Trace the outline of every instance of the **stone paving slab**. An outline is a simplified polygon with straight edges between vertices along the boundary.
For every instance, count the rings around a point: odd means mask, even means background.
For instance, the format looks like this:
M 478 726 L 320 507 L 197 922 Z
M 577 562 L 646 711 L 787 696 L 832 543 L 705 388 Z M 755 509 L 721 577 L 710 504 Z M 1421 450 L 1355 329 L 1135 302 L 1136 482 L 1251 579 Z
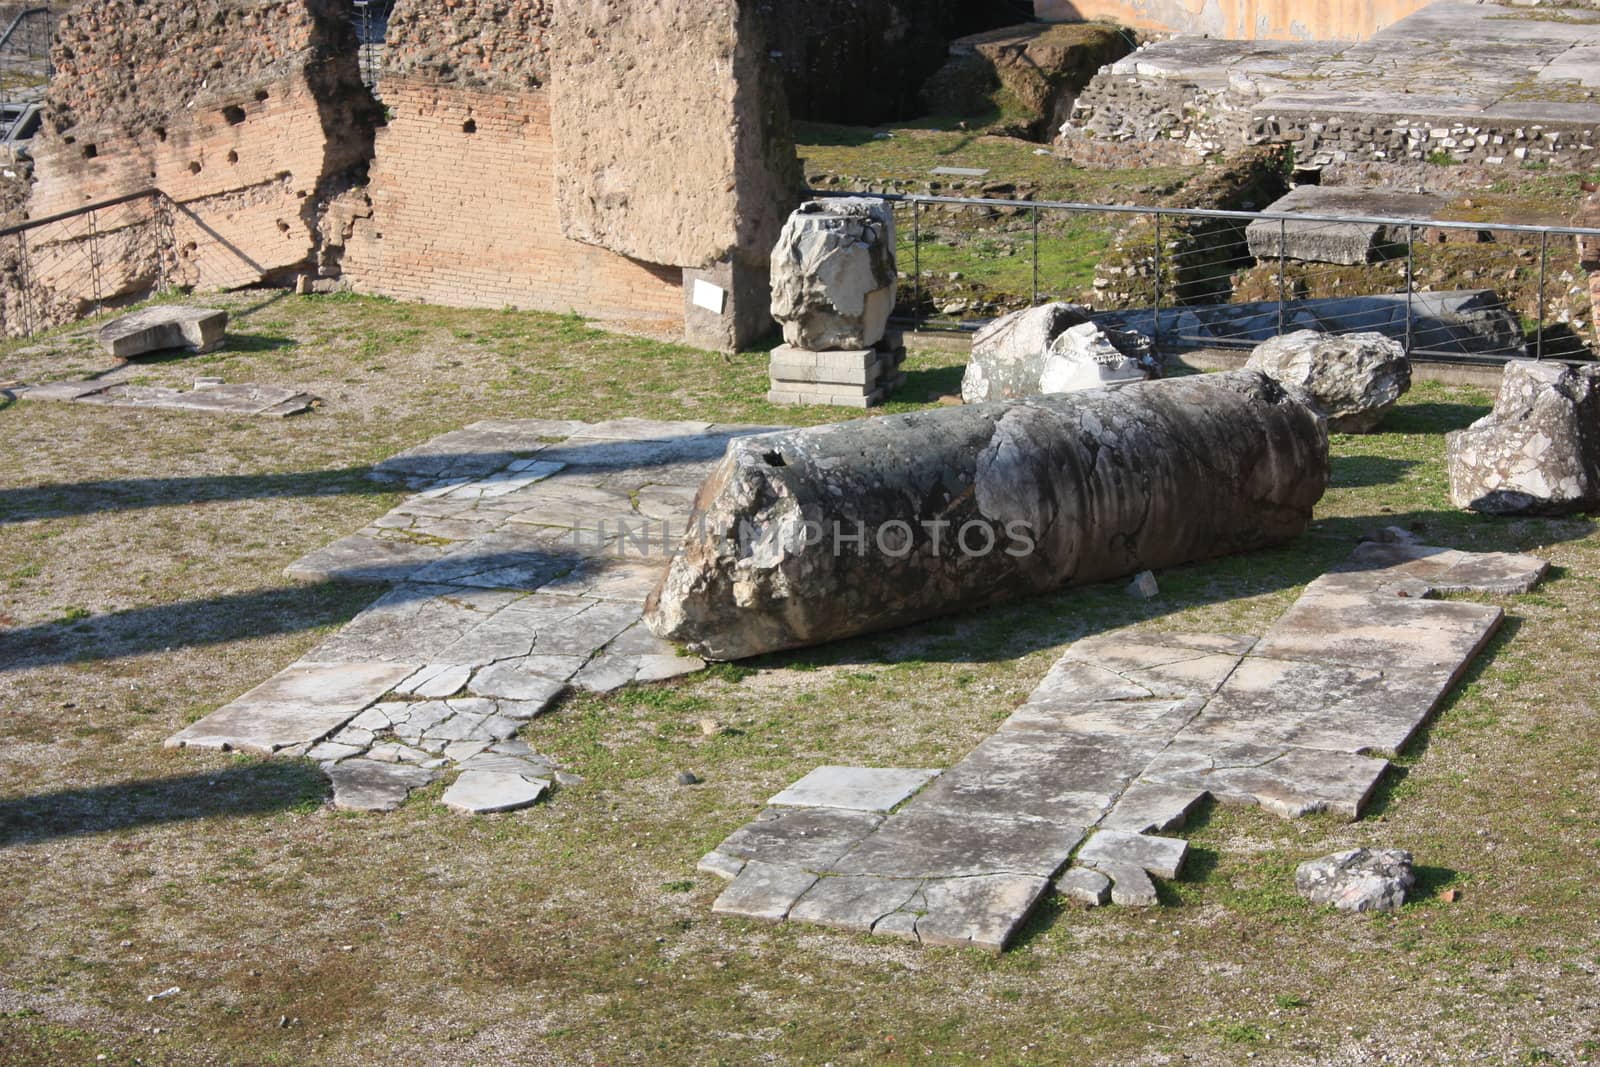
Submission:
M 826 766 L 818 768 L 767 801 L 768 805 L 831 808 L 888 813 L 908 799 L 939 774 L 938 770 Z
M 694 490 L 733 438 L 770 429 L 630 419 L 588 425 L 567 420 L 487 420 L 441 436 L 374 466 L 374 480 L 404 484 L 416 492 L 367 527 L 308 555 L 288 568 L 289 576 L 310 581 L 366 581 L 392 588 L 281 675 L 170 738 L 168 744 L 314 756 L 335 776 L 335 802 L 358 807 L 383 776 L 366 765 L 445 771 L 510 744 L 518 730 L 572 687 L 597 691 L 680 676 L 706 666 L 649 633 L 639 622 L 645 601 L 692 509 Z M 569 775 L 547 762 L 548 775 L 520 775 L 523 785 L 493 777 L 507 771 L 479 766 L 447 791 L 451 806 L 476 812 L 524 806 Z M 637 554 L 621 527 L 648 527 L 654 542 Z
M 702 860 L 699 869 L 733 881 L 713 910 L 774 920 L 782 918 L 928 943 L 1002 949 L 1055 879 L 1062 894 L 1087 905 L 1153 906 L 1160 902 L 1155 878 L 1180 876 L 1188 843 L 1168 836 L 1202 800 L 1257 805 L 1289 818 L 1323 811 L 1357 819 L 1389 765 L 1367 753 L 1398 752 L 1433 711 L 1501 621 L 1499 607 L 1428 598 L 1441 591 L 1494 592 L 1531 589 L 1546 565 L 1533 557 L 1406 546 L 1363 545 L 1345 564 L 1312 584 L 1265 637 L 1120 631 L 1082 639 L 1066 650 L 1025 704 L 961 761 L 905 800 L 897 790 L 872 797 L 868 768 L 821 767 L 772 799 L 773 807 Z M 890 815 L 851 812 L 829 804 L 859 804 Z M 746 880 L 746 860 L 762 865 Z
M 188 391 L 123 383 L 64 381 L 21 387 L 14 391 L 22 399 L 87 403 L 99 406 L 149 408 L 247 416 L 286 417 L 310 411 L 319 401 L 315 396 L 291 388 L 247 383 L 226 383 L 203 386 Z

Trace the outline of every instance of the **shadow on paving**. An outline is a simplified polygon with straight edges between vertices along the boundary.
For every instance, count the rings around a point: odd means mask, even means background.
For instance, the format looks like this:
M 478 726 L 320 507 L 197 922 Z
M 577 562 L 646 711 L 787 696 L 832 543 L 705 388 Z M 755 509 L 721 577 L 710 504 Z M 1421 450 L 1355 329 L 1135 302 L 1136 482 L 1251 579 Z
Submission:
M 1424 543 L 1482 551 L 1522 551 L 1589 534 L 1594 524 L 1577 520 L 1487 520 L 1454 512 L 1426 511 L 1323 520 L 1324 536 L 1304 536 L 1289 545 L 1170 568 L 1159 576 L 1163 592 L 1147 602 L 1125 595 L 1123 580 L 1069 588 L 938 617 L 914 625 L 751 659 L 750 666 L 802 670 L 828 665 L 882 666 L 908 662 L 988 663 L 1011 659 L 1129 625 L 1159 625 L 1160 618 L 1199 606 L 1298 588 L 1346 559 L 1360 541 L 1360 532 L 1392 524 L 1425 530 Z M 415 583 L 408 581 L 424 564 L 402 564 L 367 572 L 362 582 L 324 581 L 123 610 L 80 620 L 50 622 L 0 632 L 0 671 L 113 659 L 186 647 L 199 647 L 345 624 L 383 595 L 393 602 L 432 597 L 448 586 L 466 593 L 495 589 L 531 592 L 591 558 L 552 547 L 533 552 L 464 553 L 446 558 L 462 572 L 524 574 L 525 585 L 514 579 L 481 586 L 464 583 Z M 1491 543 L 1469 542 L 1458 533 L 1469 525 L 1503 533 Z
M 22 797 L 0 798 L 0 848 L 145 826 L 213 817 L 269 814 L 319 804 L 328 793 L 327 779 L 314 767 L 299 761 L 280 760 L 240 763 L 220 770 L 62 790 Z
M 381 468 L 396 457 L 375 465 L 287 473 L 109 479 L 0 489 L 0 524 L 225 501 L 346 496 L 376 496 L 412 492 L 400 478 L 383 474 Z M 679 439 L 665 438 L 626 439 L 594 438 L 547 443 L 569 467 L 594 466 L 620 469 L 631 465 L 610 460 L 607 454 L 621 447 L 669 450 Z M 449 458 L 456 467 L 478 466 L 488 472 L 519 459 L 537 457 L 541 452 L 509 450 L 502 452 L 452 453 Z M 585 463 L 585 451 L 600 457 L 592 463 Z
M 437 595 L 441 585 L 406 585 L 405 580 L 416 566 L 396 566 L 390 575 L 375 574 L 369 582 L 323 581 L 122 610 L 78 620 L 46 623 L 0 632 L 0 675 L 12 670 L 104 660 L 189 647 L 199 647 L 333 626 L 342 626 L 383 595 L 401 602 Z M 569 571 L 587 557 L 553 551 L 541 554 L 542 567 L 530 568 L 529 553 L 490 553 L 455 557 L 485 571 L 513 567 L 543 570 L 553 578 Z M 463 594 L 484 591 L 484 587 L 457 586 Z

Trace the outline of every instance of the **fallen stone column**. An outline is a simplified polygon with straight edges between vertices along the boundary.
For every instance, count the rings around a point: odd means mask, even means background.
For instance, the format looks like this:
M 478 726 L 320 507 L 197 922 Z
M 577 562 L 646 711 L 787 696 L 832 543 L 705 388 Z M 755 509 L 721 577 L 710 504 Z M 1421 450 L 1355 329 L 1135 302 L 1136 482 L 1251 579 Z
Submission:
M 1327 435 L 1321 419 L 1259 371 L 1236 372 L 1130 385 L 1119 390 L 1037 397 L 842 423 L 737 440 L 702 486 L 684 543 L 645 607 L 650 629 L 709 658 L 728 660 L 870 632 L 1072 584 L 1080 584 L 1281 543 L 1304 532 L 1328 479 Z

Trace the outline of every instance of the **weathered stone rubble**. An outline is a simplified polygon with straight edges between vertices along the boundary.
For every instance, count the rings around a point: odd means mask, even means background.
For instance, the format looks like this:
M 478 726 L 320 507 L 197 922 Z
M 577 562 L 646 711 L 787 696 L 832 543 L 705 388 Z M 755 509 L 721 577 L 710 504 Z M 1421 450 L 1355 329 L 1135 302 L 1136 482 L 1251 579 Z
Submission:
M 1303 863 L 1295 871 L 1295 885 L 1298 892 L 1314 903 L 1353 912 L 1396 911 L 1403 905 L 1407 894 L 1416 882 L 1412 854 L 1403 850 L 1359 848 L 1338 853 Z
M 1524 360 L 1507 363 L 1493 411 L 1467 428 L 1447 435 L 1451 499 L 1456 506 L 1493 514 L 1570 512 L 1600 506 L 1600 366 L 1576 367 Z
M 1332 335 L 1300 330 L 1266 342 L 1255 349 L 1246 366 L 1262 371 L 1292 390 L 1303 393 L 1312 407 L 1328 419 L 1329 432 L 1358 434 L 1372 432 L 1411 385 L 1411 365 L 1400 343 L 1376 333 Z
M 223 309 L 169 305 L 159 305 L 121 316 L 99 328 L 97 338 L 111 357 L 128 359 L 142 354 L 176 348 L 185 348 L 196 354 L 210 352 L 223 342 L 229 313 Z
M 1078 305 L 1054 302 L 1004 316 L 977 332 L 962 386 L 963 401 L 969 404 L 1087 388 L 1109 383 L 1160 377 L 1160 362 L 1149 339 L 1139 334 L 1093 323 L 1089 309 Z
M 772 316 L 781 324 L 787 344 L 807 351 L 858 350 L 869 349 L 883 339 L 894 301 L 896 284 L 894 219 L 889 203 L 865 198 L 851 197 L 806 201 L 789 217 L 771 254 Z
M 1084 638 L 1070 647 L 1020 708 L 958 764 L 944 771 L 822 767 L 767 801 L 767 810 L 700 860 L 699 869 L 731 881 L 712 911 L 771 921 L 784 919 L 937 944 L 1003 949 L 1054 880 L 1058 892 L 1081 904 L 1147 907 L 1161 903 L 1155 880 L 1182 877 L 1188 842 L 1169 836 L 1207 796 L 1222 804 L 1256 805 L 1288 819 L 1320 812 L 1357 819 L 1389 766 L 1382 753 L 1400 752 L 1494 635 L 1504 616 L 1496 605 L 1434 599 L 1447 591 L 1512 594 L 1530 591 L 1548 569 L 1540 558 L 1505 554 L 1476 554 L 1426 546 L 1364 544 L 1342 565 L 1316 581 L 1264 636 L 1122 630 Z M 1302 875 L 1307 885 L 1351 905 L 1398 903 L 1407 884 L 1399 862 L 1380 852 L 1367 863 L 1350 853 Z
M 733 659 L 840 638 L 1047 590 L 1280 543 L 1303 533 L 1328 478 L 1327 438 L 1321 419 L 1260 372 L 1242 371 L 1085 393 L 954 408 L 826 426 L 736 441 L 700 490 L 689 534 L 646 606 L 651 630 L 710 658 Z
M 1305 219 L 1261 219 L 1250 223 L 1246 231 L 1249 252 L 1259 260 L 1284 259 L 1308 262 L 1350 265 L 1367 263 L 1408 240 L 1408 226 L 1347 221 L 1333 222 Z M 1436 216 L 1449 200 L 1441 194 L 1381 188 L 1303 185 L 1266 207 L 1270 215 L 1358 216 L 1371 218 L 1427 220 Z
M 1080 162 L 1128 165 L 1130 161 L 1194 162 L 1261 142 L 1293 142 L 1297 161 L 1305 165 L 1420 161 L 1440 152 L 1457 162 L 1512 168 L 1531 161 L 1571 170 L 1587 170 L 1600 132 L 1600 104 L 1586 94 L 1600 84 L 1600 13 L 1568 11 L 1559 20 L 1492 4 L 1436 2 L 1358 44 L 1328 41 L 1241 41 L 1179 36 L 1151 44 L 1099 73 L 1079 98 L 1071 122 L 1061 130 L 1061 150 Z

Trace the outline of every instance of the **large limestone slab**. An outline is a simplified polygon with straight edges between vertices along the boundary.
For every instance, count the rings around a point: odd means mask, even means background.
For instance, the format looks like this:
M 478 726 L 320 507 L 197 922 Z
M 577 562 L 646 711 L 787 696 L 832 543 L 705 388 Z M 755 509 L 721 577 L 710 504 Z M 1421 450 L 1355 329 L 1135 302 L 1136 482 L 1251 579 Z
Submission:
M 463 771 L 441 797 L 441 804 L 463 814 L 483 814 L 511 811 L 530 806 L 539 800 L 551 786 L 549 781 L 527 775 L 496 770 L 470 769 Z
M 416 664 L 302 662 L 287 669 L 227 705 L 167 739 L 165 747 L 197 747 L 270 754 L 286 747 L 317 742 L 331 734 L 415 671 Z
M 697 268 L 736 258 L 762 266 L 794 201 L 800 178 L 776 71 L 771 64 L 757 11 L 731 0 L 697 0 L 669 5 L 612 4 L 596 0 L 555 0 L 548 28 L 556 199 L 565 236 L 650 263 Z
M 176 305 L 163 305 L 143 309 L 120 317 L 100 327 L 97 338 L 110 356 L 124 360 L 146 353 L 184 347 L 195 353 L 210 352 L 224 341 L 228 315 L 227 310 Z
M 908 810 L 888 817 L 879 828 L 831 865 L 832 873 L 897 878 L 961 878 L 995 874 L 1018 874 L 1049 878 L 1061 868 L 1083 836 L 1083 828 L 1019 818 L 968 816 Z
M 754 860 L 748 862 L 712 905 L 712 913 L 736 916 L 768 922 L 782 922 L 796 902 L 818 881 L 816 875 L 800 868 Z
M 838 808 L 852 810 L 887 813 L 908 799 L 941 772 L 927 769 L 874 768 L 824 766 L 816 769 L 768 800 L 768 805 Z
M 1387 224 L 1290 218 L 1256 220 L 1246 228 L 1250 254 L 1262 260 L 1282 258 L 1301 261 L 1347 265 L 1368 263 L 1406 239 L 1406 227 Z M 1427 220 L 1435 217 L 1449 202 L 1444 195 L 1384 188 L 1306 185 L 1296 188 L 1264 209 L 1268 215 L 1302 215 Z
M 651 630 L 710 659 L 735 659 L 869 632 L 1055 588 L 1281 543 L 1302 533 L 1327 480 L 1327 436 L 1317 416 L 1262 374 L 1247 371 L 1135 384 L 1113 392 L 1098 391 L 863 420 L 736 441 L 703 487 L 690 533 L 646 607 Z
M 1339 752 L 1250 743 L 1209 743 L 1198 740 L 1179 740 L 1161 753 L 1148 767 L 1140 780 L 1163 785 L 1185 787 L 1209 794 L 1220 802 L 1257 805 L 1289 819 L 1325 812 L 1357 820 L 1388 766 L 1387 762 Z
M 729 836 L 714 851 L 724 856 L 739 860 L 789 865 L 817 872 L 831 871 L 835 863 L 879 827 L 884 817 L 875 813 L 823 808 L 767 809 L 754 821 Z

